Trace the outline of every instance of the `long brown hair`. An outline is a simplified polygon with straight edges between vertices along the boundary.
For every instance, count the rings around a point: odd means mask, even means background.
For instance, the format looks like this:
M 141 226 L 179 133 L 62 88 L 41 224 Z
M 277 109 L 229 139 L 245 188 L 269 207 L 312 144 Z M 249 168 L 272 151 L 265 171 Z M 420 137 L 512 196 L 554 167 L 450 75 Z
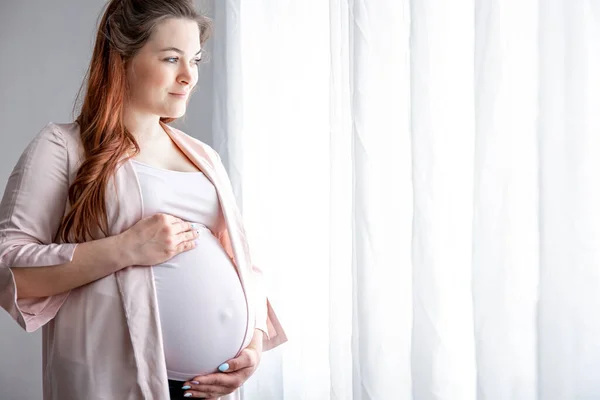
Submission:
M 127 92 L 126 69 L 127 64 L 145 44 L 157 24 L 168 18 L 178 18 L 196 21 L 200 29 L 200 41 L 203 45 L 210 35 L 211 21 L 196 10 L 192 0 L 111 0 L 106 7 L 99 25 L 92 57 L 86 76 L 77 97 L 87 81 L 87 87 L 80 113 L 76 120 L 79 126 L 84 152 L 84 158 L 73 183 L 69 188 L 68 197 L 71 207 L 57 231 L 62 241 L 78 243 L 93 239 L 97 227 L 108 237 L 108 220 L 105 203 L 107 185 L 122 162 L 139 153 L 140 149 L 134 137 L 125 127 L 123 121 L 123 109 Z M 172 122 L 175 118 L 160 118 L 162 124 Z

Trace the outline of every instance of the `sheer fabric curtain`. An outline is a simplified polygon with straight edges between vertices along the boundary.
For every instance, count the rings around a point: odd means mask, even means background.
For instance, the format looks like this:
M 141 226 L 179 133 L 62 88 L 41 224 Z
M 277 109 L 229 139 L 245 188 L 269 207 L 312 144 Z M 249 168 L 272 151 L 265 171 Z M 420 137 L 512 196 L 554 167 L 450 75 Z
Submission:
M 271 298 L 291 341 L 264 355 L 261 367 L 244 388 L 244 398 L 284 400 L 469 400 L 600 399 L 600 266 L 600 10 L 595 2 L 508 0 L 447 1 L 425 0 L 229 0 L 215 2 L 214 71 L 214 144 L 227 165 L 247 226 L 255 261 L 266 271 Z

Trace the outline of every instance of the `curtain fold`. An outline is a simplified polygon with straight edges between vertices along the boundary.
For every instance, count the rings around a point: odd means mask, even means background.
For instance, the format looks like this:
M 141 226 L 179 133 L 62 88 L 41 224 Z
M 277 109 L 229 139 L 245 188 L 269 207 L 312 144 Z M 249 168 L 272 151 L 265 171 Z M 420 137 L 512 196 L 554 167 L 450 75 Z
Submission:
M 303 400 L 550 400 L 600 399 L 600 249 L 600 183 L 600 112 L 600 9 L 594 2 L 474 0 L 459 2 L 428 0 L 357 0 L 255 1 L 229 0 L 215 2 L 214 73 L 214 144 L 228 167 L 245 221 L 254 260 L 265 271 L 271 299 L 289 335 L 289 343 L 263 355 L 261 367 L 243 388 L 244 399 Z
M 475 140 L 473 230 L 473 256 L 472 260 L 475 342 L 477 374 L 477 398 L 494 400 L 509 399 L 537 399 L 537 337 L 536 307 L 538 294 L 539 253 L 537 112 L 538 108 L 538 3 L 534 1 L 513 2 L 478 0 L 475 4 L 475 69 L 474 73 L 476 135 Z
M 543 399 L 592 399 L 600 396 L 600 381 L 596 372 L 600 367 L 600 318 L 597 310 L 600 303 L 600 252 L 598 247 L 600 215 L 597 208 L 600 192 L 600 185 L 597 177 L 600 170 L 600 126 L 598 113 L 600 109 L 599 52 L 600 34 L 598 26 L 600 11 L 594 2 L 565 2 L 552 0 L 540 8 L 540 41 L 539 141 L 540 197 L 539 207 L 540 223 L 540 281 L 538 329 L 538 350 L 539 396 Z

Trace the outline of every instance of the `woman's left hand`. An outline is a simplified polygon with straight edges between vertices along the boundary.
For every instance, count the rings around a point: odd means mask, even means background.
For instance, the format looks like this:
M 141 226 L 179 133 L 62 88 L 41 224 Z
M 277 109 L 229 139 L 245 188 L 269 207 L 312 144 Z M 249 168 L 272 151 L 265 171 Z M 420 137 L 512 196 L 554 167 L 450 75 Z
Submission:
M 255 329 L 251 343 L 235 358 L 227 361 L 219 367 L 221 372 L 195 377 L 191 380 L 183 384 L 192 387 L 183 394 L 191 393 L 190 398 L 203 398 L 209 400 L 217 400 L 220 396 L 224 396 L 233 392 L 243 385 L 252 375 L 258 367 L 261 358 L 263 333 L 261 330 Z

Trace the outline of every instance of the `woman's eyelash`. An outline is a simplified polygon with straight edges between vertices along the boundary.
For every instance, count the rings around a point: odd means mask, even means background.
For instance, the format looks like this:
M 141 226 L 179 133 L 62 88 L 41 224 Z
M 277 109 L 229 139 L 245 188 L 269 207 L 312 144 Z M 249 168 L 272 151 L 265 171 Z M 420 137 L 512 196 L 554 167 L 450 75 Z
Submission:
M 176 57 L 169 57 L 164 60 L 170 63 L 175 63 L 172 61 L 169 60 L 174 60 L 176 61 L 180 58 Z M 201 62 L 202 58 L 200 57 L 198 57 L 193 60 L 195 64 L 197 64 Z

